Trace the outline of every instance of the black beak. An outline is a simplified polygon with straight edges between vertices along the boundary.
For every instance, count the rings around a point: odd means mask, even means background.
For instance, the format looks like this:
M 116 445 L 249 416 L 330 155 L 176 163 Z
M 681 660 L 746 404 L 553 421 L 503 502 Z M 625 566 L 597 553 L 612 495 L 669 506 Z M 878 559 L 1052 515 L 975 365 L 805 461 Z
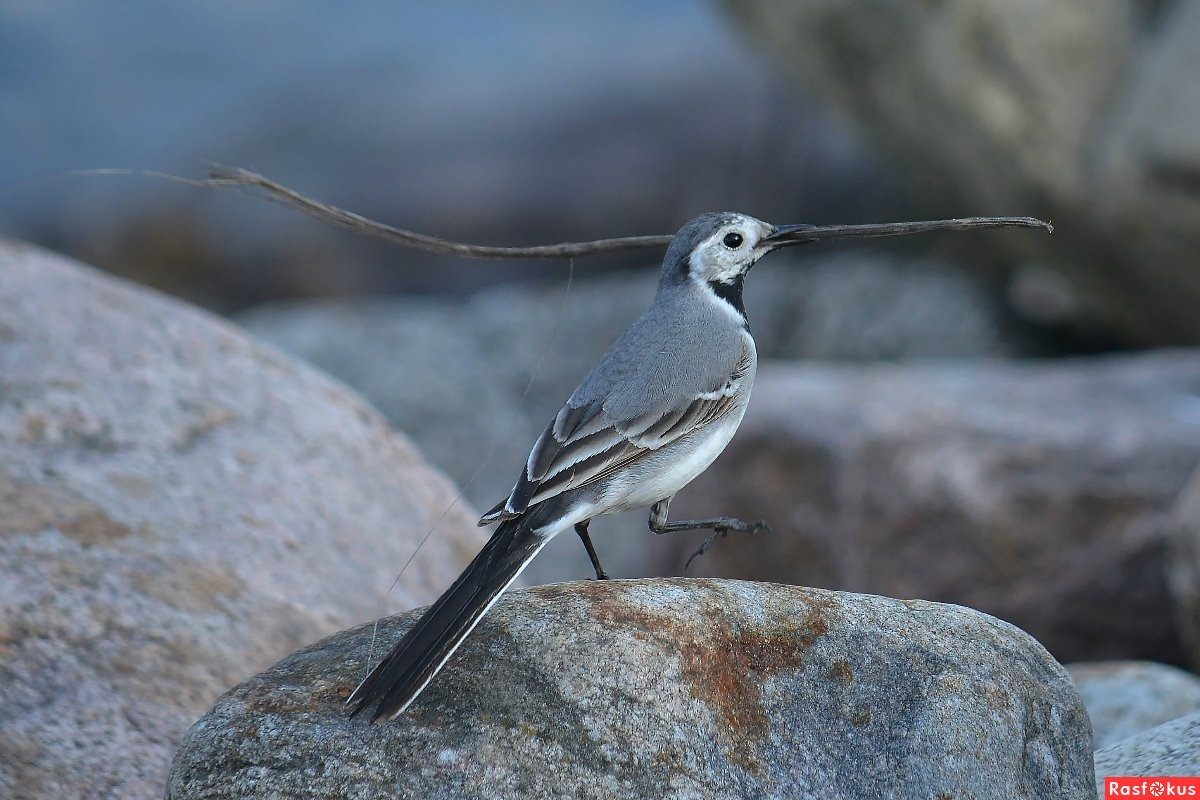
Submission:
M 805 224 L 776 226 L 767 237 L 760 241 L 772 250 L 789 245 L 802 244 L 817 240 L 808 233 L 817 227 Z

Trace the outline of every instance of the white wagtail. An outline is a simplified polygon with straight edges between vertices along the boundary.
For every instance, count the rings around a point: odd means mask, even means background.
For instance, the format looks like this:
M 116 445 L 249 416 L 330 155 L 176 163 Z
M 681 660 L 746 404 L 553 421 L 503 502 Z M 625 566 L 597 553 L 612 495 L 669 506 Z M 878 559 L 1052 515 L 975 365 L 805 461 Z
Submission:
M 660 281 L 650 309 L 612 346 L 538 439 L 510 496 L 482 517 L 480 524 L 501 523 L 485 546 L 449 589 L 422 616 L 349 697 L 355 715 L 375 703 L 374 721 L 403 713 L 523 569 L 553 537 L 574 527 L 585 545 L 599 579 L 605 577 L 588 534 L 588 523 L 595 516 L 650 506 L 649 528 L 657 534 L 704 528 L 719 533 L 765 530 L 764 522 L 748 523 L 731 517 L 667 522 L 670 499 L 712 463 L 732 438 L 743 417 L 755 377 L 757 356 L 742 300 L 744 276 L 761 257 L 782 246 L 805 242 L 806 225 L 776 227 L 739 213 L 706 213 L 688 222 L 672 239 L 664 260 Z

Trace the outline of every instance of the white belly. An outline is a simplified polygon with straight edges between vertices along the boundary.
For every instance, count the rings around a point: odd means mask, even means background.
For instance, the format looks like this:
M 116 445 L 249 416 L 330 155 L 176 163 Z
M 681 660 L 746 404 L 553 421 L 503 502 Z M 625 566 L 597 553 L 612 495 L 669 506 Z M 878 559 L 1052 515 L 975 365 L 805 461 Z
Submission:
M 674 495 L 711 465 L 735 434 L 745 411 L 745 406 L 729 413 L 727 418 L 693 438 L 688 437 L 666 446 L 610 480 L 598 494 L 581 496 L 571 507 L 540 532 L 549 539 L 577 523 L 601 515 L 648 507 Z
M 724 449 L 737 430 L 746 409 L 743 405 L 716 424 L 664 447 L 606 487 L 597 509 L 602 514 L 648 506 L 674 495 L 709 467 Z

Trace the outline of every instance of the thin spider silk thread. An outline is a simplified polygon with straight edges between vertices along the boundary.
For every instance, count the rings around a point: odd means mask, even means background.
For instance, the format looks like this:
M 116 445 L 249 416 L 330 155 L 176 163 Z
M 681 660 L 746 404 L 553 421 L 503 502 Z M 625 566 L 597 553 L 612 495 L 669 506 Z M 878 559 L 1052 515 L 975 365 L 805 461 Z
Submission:
M 475 483 L 494 456 L 502 442 L 497 434 L 493 439 L 488 452 L 468 479 L 459 490 L 450 504 L 433 523 L 390 586 L 387 594 L 390 596 L 407 570 L 446 517 L 459 503 L 464 497 L 467 490 Z M 556 318 L 540 355 L 518 400 L 518 407 L 524 403 L 551 349 L 559 334 L 564 319 L 573 282 L 574 270 L 574 257 L 568 258 L 568 273 Z M 379 619 L 375 621 L 368 657 L 367 669 L 374 662 L 374 650 L 378 631 Z M 507 428 L 511 428 L 515 418 L 515 411 L 509 418 Z

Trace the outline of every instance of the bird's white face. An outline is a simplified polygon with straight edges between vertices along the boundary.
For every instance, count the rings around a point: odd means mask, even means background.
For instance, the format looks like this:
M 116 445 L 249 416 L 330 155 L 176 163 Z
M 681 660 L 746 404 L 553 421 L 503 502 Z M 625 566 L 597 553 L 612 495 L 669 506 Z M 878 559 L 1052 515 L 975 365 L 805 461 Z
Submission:
M 756 261 L 772 249 L 759 243 L 773 231 L 772 226 L 748 215 L 734 214 L 712 234 L 700 242 L 694 249 L 689 259 L 690 270 L 693 277 L 707 283 L 731 284 L 753 266 Z

